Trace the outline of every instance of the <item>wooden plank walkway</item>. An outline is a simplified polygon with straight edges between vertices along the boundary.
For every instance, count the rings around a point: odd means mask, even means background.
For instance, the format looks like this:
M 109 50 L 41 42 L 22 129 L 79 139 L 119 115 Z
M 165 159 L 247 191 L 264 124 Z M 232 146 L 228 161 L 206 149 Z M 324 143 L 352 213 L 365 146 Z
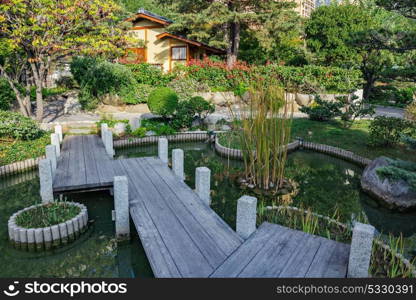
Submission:
M 265 222 L 258 228 L 256 232 L 249 237 L 244 244 L 223 263 L 211 276 L 223 278 L 227 277 L 236 278 L 234 277 L 251 278 L 257 277 L 266 278 L 296 278 L 300 277 L 315 278 L 341 278 L 346 277 L 350 246 L 324 238 L 308 234 L 300 231 L 294 230 L 278 225 Z
M 157 158 L 150 157 L 113 160 L 107 154 L 99 136 L 69 136 L 64 139 L 61 157 L 59 158 L 53 185 L 55 193 L 104 189 L 112 189 L 114 176 L 127 176 L 129 184 L 130 213 L 155 276 L 160 277 L 290 277 L 345 277 L 349 251 L 349 246 L 273 224 L 265 223 L 245 242 L 208 206 L 203 202 L 195 192 L 175 175 L 166 164 Z

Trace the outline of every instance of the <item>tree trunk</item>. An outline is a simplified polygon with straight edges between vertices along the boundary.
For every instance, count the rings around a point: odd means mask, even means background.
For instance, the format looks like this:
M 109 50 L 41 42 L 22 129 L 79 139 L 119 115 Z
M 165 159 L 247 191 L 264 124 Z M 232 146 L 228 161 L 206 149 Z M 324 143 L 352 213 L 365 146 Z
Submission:
M 375 78 L 373 74 L 371 73 L 363 73 L 365 74 L 364 77 L 365 81 L 363 93 L 363 98 L 366 100 L 368 100 L 373 88 L 375 82 Z
M 36 114 L 36 118 L 38 122 L 42 122 L 43 118 L 43 98 L 42 91 L 43 85 L 44 67 L 42 62 L 38 63 L 40 64 L 34 64 L 36 63 L 32 62 L 30 63 L 35 83 L 36 89 L 36 108 L 37 106 Z
M 19 90 L 15 84 L 14 81 L 11 76 L 10 77 L 2 67 L 0 69 L 1 73 L 2 71 L 2 76 L 6 79 L 15 94 L 16 98 L 16 99 L 19 105 L 19 109 L 21 113 L 25 116 L 30 117 L 30 113 L 27 109 L 26 105 L 25 104 L 25 98 L 24 96 Z
M 241 27 L 240 23 L 234 22 L 229 25 L 229 45 L 227 49 L 227 64 L 229 68 L 233 67 L 237 61 L 239 48 L 240 44 L 240 39 Z

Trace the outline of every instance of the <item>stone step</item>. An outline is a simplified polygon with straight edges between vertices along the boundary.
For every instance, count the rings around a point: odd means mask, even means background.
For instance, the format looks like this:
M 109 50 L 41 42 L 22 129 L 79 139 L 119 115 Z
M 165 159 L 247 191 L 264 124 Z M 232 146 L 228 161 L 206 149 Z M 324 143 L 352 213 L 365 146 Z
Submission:
M 97 133 L 97 132 L 96 128 L 68 128 L 67 132 L 65 133 L 70 134 L 78 135 L 87 134 L 92 134 Z

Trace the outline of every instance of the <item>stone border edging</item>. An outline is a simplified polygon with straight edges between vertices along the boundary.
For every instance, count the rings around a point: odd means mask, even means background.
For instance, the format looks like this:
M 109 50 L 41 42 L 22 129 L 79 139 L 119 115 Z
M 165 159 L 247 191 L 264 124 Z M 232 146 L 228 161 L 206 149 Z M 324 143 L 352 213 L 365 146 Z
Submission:
M 39 164 L 39 161 L 45 158 L 45 156 L 41 156 L 41 157 L 34 158 L 16 162 L 8 165 L 0 166 L 0 178 L 7 175 L 12 175 L 16 174 L 37 168 Z
M 215 148 L 216 152 L 222 156 L 230 158 L 243 159 L 242 151 L 238 149 L 230 148 L 224 146 L 219 143 L 219 140 L 217 135 L 215 138 Z M 296 142 L 289 143 L 287 146 L 287 151 L 290 152 L 297 150 L 300 146 L 300 142 L 298 141 L 294 141 Z
M 290 152 L 303 148 L 308 150 L 312 150 L 316 152 L 320 152 L 328 155 L 346 160 L 364 167 L 371 163 L 372 160 L 359 156 L 352 152 L 339 148 L 327 145 L 319 144 L 310 142 L 300 141 L 296 141 L 289 144 L 287 148 L 288 152 Z M 226 147 L 220 144 L 218 137 L 215 137 L 215 150 L 221 155 L 226 157 L 233 158 L 241 159 L 243 158 L 241 150 Z
M 297 207 L 289 206 L 266 206 L 265 209 L 268 210 L 272 210 L 287 209 L 305 214 L 309 213 L 318 218 L 323 219 L 329 223 L 331 223 L 336 224 L 336 225 L 352 231 L 351 227 L 346 224 L 340 222 L 327 216 L 315 213 L 311 211 L 305 210 L 303 210 Z M 394 253 L 395 257 L 401 260 L 404 265 L 410 270 L 411 270 L 412 275 L 416 277 L 416 267 L 406 258 L 400 253 Z M 389 251 L 389 252 L 393 253 L 392 249 L 381 240 L 376 238 L 375 240 L 374 238 L 374 243 L 375 243 L 385 250 Z
M 167 138 L 169 142 L 174 142 L 197 141 L 202 141 L 207 139 L 210 137 L 207 131 L 196 131 L 194 132 L 187 132 L 179 133 L 174 135 L 162 136 L 151 136 L 140 138 L 132 138 L 122 139 L 114 141 L 114 148 L 125 148 L 139 145 L 150 144 L 158 143 L 159 138 L 163 137 Z
M 76 217 L 59 224 L 42 228 L 22 228 L 16 224 L 16 217 L 23 212 L 45 205 L 43 204 L 33 205 L 23 209 L 15 213 L 9 218 L 8 225 L 9 241 L 14 244 L 14 248 L 27 251 L 39 251 L 50 250 L 66 244 L 75 240 L 84 232 L 85 232 L 88 226 L 88 212 L 85 205 L 73 202 L 67 202 L 65 203 L 79 207 L 81 211 Z
M 323 153 L 332 156 L 346 160 L 359 165 L 365 167 L 373 161 L 369 159 L 355 154 L 356 153 L 339 148 L 327 145 L 314 143 L 305 141 L 300 141 L 300 147 L 310 150 Z

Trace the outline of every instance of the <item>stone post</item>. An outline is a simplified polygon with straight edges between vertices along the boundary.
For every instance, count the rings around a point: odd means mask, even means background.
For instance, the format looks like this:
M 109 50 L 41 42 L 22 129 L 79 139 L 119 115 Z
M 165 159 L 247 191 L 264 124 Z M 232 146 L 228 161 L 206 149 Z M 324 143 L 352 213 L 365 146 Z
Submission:
M 198 195 L 203 201 L 203 202 L 209 206 L 211 202 L 210 191 L 210 181 L 211 173 L 210 169 L 209 169 L 205 167 L 200 167 L 196 169 L 195 182 L 195 188 L 196 192 Z
M 101 138 L 103 141 L 104 143 L 105 137 L 105 133 L 108 129 L 108 124 L 104 123 L 102 123 L 101 126 Z
M 42 203 L 49 203 L 54 201 L 53 192 L 53 183 L 52 172 L 51 163 L 49 159 L 44 159 L 39 162 L 39 167 L 40 189 L 40 194 L 42 199 Z
M 128 184 L 128 180 L 126 176 L 115 176 L 114 179 L 114 202 L 116 217 L 115 219 L 116 237 L 119 241 L 120 240 L 130 239 L 130 234 L 129 211 L 129 205 Z
M 255 197 L 247 196 L 242 196 L 238 201 L 237 206 L 236 229 L 237 234 L 239 234 L 242 238 L 247 239 L 256 229 L 257 204 L 257 200 Z
M 139 117 L 134 117 L 131 121 L 131 127 L 132 131 L 133 131 L 141 127 L 141 118 Z
M 114 155 L 113 142 L 113 135 L 111 131 L 110 130 L 106 130 L 104 134 L 105 138 L 104 140 L 104 144 L 106 149 L 107 154 L 111 157 L 115 156 Z
M 63 133 L 62 126 L 58 124 L 58 125 L 55 126 L 55 134 L 57 134 L 59 138 L 60 143 L 62 143 L 63 139 Z
M 167 164 L 168 162 L 168 142 L 167 138 L 159 138 L 158 143 L 158 156 L 160 160 Z
M 185 180 L 184 169 L 184 151 L 181 149 L 174 149 L 172 152 L 172 169 L 175 175 L 177 175 L 181 180 Z
M 51 135 L 51 144 L 55 146 L 56 148 L 56 156 L 59 157 L 60 157 L 60 143 L 58 134 L 54 133 L 52 134 Z
M 359 223 L 358 222 L 354 225 L 350 251 L 347 277 L 352 278 L 365 278 L 369 276 L 370 257 L 371 258 L 373 240 L 375 232 L 375 228 L 371 225 Z
M 54 176 L 56 172 L 57 165 L 57 161 L 56 148 L 54 145 L 49 145 L 47 146 L 46 147 L 46 159 L 48 159 L 50 161 L 51 165 L 52 176 Z

